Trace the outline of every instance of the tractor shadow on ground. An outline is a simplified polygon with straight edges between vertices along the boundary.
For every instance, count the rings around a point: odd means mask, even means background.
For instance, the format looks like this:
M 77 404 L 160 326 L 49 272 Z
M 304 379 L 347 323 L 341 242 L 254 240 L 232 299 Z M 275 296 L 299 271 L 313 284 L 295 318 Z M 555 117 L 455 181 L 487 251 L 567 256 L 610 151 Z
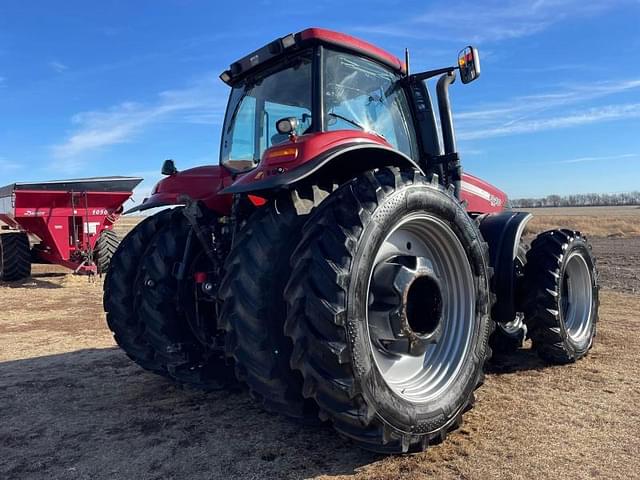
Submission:
M 0 363 L 0 438 L 3 444 L 3 460 L 0 464 L 0 478 L 69 478 L 70 471 L 79 478 L 107 479 L 116 478 L 157 478 L 222 479 L 269 478 L 288 479 L 353 473 L 358 467 L 370 464 L 383 457 L 361 450 L 338 436 L 329 426 L 303 426 L 276 415 L 266 413 L 243 391 L 204 392 L 177 388 L 173 383 L 139 368 L 117 348 L 81 350 L 69 353 Z
M 487 373 L 500 375 L 533 370 L 539 370 L 553 366 L 543 360 L 530 348 L 519 348 L 516 352 L 508 354 L 503 354 L 495 353 L 486 368 Z

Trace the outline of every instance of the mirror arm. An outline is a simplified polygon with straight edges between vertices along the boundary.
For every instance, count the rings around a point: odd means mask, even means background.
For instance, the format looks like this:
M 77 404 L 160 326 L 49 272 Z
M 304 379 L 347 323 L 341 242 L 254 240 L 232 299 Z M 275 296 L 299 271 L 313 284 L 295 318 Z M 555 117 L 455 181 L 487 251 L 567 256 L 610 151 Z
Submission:
M 444 68 L 436 69 L 418 73 L 410 75 L 408 78 L 412 81 L 421 81 L 426 80 L 435 76 L 442 74 L 450 73 L 458 69 L 458 67 L 446 67 Z

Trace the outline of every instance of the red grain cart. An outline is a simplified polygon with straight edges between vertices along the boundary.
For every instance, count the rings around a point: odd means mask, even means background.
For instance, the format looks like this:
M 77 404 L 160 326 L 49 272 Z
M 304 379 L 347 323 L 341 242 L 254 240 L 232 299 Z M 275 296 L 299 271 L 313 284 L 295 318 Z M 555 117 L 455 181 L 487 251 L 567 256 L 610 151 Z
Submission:
M 98 177 L 91 178 L 29 183 L 14 183 L 0 188 L 0 279 L 10 281 L 22 279 L 30 276 L 32 260 L 62 265 L 79 273 L 92 274 L 105 272 L 119 243 L 118 237 L 112 229 L 123 208 L 124 202 L 130 198 L 133 190 L 143 179 L 133 177 Z

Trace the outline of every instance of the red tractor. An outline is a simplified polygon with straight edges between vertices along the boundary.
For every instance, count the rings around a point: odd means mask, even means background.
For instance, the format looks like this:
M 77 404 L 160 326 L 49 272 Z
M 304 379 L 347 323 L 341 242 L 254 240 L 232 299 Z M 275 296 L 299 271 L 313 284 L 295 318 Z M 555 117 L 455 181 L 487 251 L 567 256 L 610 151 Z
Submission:
M 462 171 L 455 140 L 448 90 L 458 71 L 463 84 L 475 80 L 480 72 L 478 52 L 470 46 L 461 52 L 457 66 L 410 74 L 408 64 L 372 45 L 344 34 L 313 28 L 274 41 L 232 64 L 220 77 L 231 89 L 221 140 L 220 164 L 178 172 L 173 161 L 165 161 L 162 171 L 166 176 L 137 210 L 174 205 L 144 220 L 125 238 L 114 256 L 106 279 L 104 305 L 116 341 L 132 359 L 145 368 L 183 384 L 213 389 L 237 379 L 245 383 L 253 396 L 265 409 L 298 419 L 330 421 L 339 433 L 365 448 L 381 452 L 411 452 L 441 441 L 474 403 L 474 390 L 483 383 L 483 368 L 494 348 L 513 351 L 527 335 L 542 358 L 555 363 L 573 362 L 585 355 L 592 345 L 598 313 L 598 284 L 591 247 L 578 232 L 558 230 L 541 233 L 526 252 L 520 239 L 530 214 L 507 210 L 505 193 Z M 425 81 L 437 75 L 438 122 Z

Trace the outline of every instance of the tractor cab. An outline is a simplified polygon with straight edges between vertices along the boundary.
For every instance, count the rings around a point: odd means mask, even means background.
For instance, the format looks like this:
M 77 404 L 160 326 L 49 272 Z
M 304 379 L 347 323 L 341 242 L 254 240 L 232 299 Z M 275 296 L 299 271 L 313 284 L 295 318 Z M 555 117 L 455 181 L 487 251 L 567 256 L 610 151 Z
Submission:
M 407 69 L 408 57 L 405 63 L 374 46 L 343 34 L 320 29 L 309 29 L 279 39 L 234 63 L 221 75 L 221 79 L 232 87 L 222 134 L 220 162 L 235 175 L 256 169 L 252 174 L 243 176 L 224 193 L 239 193 L 293 183 L 314 169 L 308 166 L 339 146 L 344 154 L 347 144 L 356 144 L 368 158 L 377 157 L 381 148 L 394 153 L 396 164 L 417 167 L 425 173 L 437 173 L 448 184 L 454 184 L 459 195 L 461 171 L 457 161 L 447 87 L 455 79 L 454 70 L 460 70 L 464 84 L 479 76 L 478 53 L 470 46 L 462 52 L 457 66 L 409 75 Z M 442 127 L 442 143 L 428 89 L 423 80 L 439 74 L 444 74 L 438 85 L 438 102 Z M 282 176 L 279 180 L 269 179 L 275 175 Z
M 380 143 L 387 144 L 411 158 L 418 159 L 418 147 L 411 120 L 409 99 L 399 82 L 405 76 L 403 67 L 399 61 L 376 55 L 374 51 L 355 52 L 351 45 L 336 40 L 333 32 L 312 29 L 287 37 L 249 56 L 254 62 L 242 60 L 233 64 L 222 76 L 232 87 L 222 138 L 221 163 L 233 171 L 245 171 L 256 167 L 267 149 L 287 143 L 292 137 L 305 141 L 301 137 L 342 130 L 371 134 L 379 138 Z M 250 65 L 246 72 L 242 69 L 245 64 Z M 280 50 L 279 54 L 269 53 Z

